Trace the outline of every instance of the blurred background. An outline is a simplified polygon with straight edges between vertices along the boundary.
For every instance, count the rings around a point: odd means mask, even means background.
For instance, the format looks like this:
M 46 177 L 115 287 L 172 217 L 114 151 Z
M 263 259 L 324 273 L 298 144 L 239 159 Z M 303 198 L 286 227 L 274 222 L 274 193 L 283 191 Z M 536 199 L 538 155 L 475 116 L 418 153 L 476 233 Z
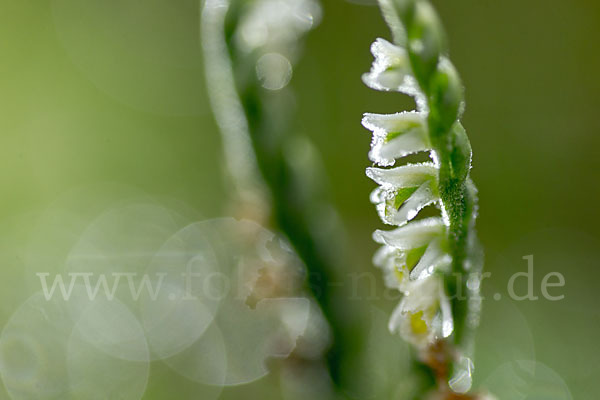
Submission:
M 220 136 L 207 99 L 199 34 L 200 2 L 192 0 L 0 0 L 0 328 L 39 329 L 17 310 L 40 288 L 37 273 L 59 271 L 73 245 L 80 242 L 90 223 L 109 209 L 135 198 L 184 219 L 174 226 L 235 215 L 226 201 L 232 189 L 225 177 Z M 593 205 L 600 193 L 597 182 L 600 165 L 599 73 L 600 3 L 589 0 L 564 2 L 530 1 L 453 0 L 434 2 L 448 33 L 452 58 L 466 86 L 466 110 L 463 120 L 474 150 L 472 177 L 479 188 L 480 210 L 477 229 L 486 253 L 485 269 L 492 275 L 483 282 L 484 309 L 475 358 L 475 385 L 487 387 L 502 399 L 596 399 L 600 374 L 600 312 L 596 293 L 600 275 L 600 211 Z M 343 248 L 348 269 L 336 272 L 338 312 L 358 320 L 353 360 L 343 367 L 355 385 L 347 391 L 350 398 L 397 399 L 407 352 L 400 338 L 387 334 L 387 319 L 398 300 L 385 292 L 382 280 L 370 261 L 376 247 L 370 232 L 382 226 L 368 197 L 375 184 L 364 176 L 371 134 L 359 124 L 363 112 L 391 113 L 414 107 L 406 96 L 369 90 L 360 80 L 373 60 L 368 48 L 375 37 L 391 38 L 377 7 L 369 0 L 323 1 L 321 23 L 307 35 L 302 56 L 294 67 L 291 83 L 296 111 L 292 130 L 310 137 L 323 160 L 322 174 L 344 229 Z M 147 356 L 128 361 L 147 364 L 123 367 L 138 389 L 116 398 L 99 394 L 97 398 L 191 399 L 294 398 L 280 379 L 288 371 L 277 363 L 267 375 L 243 385 L 216 389 L 176 371 L 182 370 Z M 511 301 L 506 286 L 512 274 L 527 270 L 528 255 L 533 255 L 533 286 L 537 301 Z M 550 289 L 551 295 L 565 295 L 561 301 L 548 301 L 541 296 L 541 281 L 549 272 L 561 272 L 566 286 Z M 0 399 L 10 399 L 7 382 L 13 378 L 4 361 Z M 116 225 L 110 227 L 122 247 L 137 234 L 127 235 Z M 16 351 L 13 356 L 21 361 L 19 373 L 27 373 L 27 354 Z M 526 293 L 527 281 L 518 278 L 515 292 Z M 139 218 L 150 220 L 158 214 L 145 209 Z M 365 270 L 378 279 L 354 279 Z M 96 376 L 113 367 L 105 359 Z M 58 398 L 48 388 L 48 397 L 11 396 L 15 398 Z

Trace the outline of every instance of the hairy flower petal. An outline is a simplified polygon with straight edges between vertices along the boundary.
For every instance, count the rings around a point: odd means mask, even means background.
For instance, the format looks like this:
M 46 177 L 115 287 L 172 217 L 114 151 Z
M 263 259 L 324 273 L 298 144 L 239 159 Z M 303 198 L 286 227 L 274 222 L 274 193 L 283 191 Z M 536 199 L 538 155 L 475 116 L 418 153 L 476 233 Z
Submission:
M 425 116 L 419 112 L 403 112 L 390 115 L 365 113 L 362 122 L 363 126 L 373 132 L 373 137 L 369 154 L 369 159 L 378 165 L 385 166 L 389 166 L 394 164 L 396 158 L 423 151 L 431 150 L 426 127 Z
M 366 169 L 366 175 L 380 185 L 387 188 L 399 188 L 419 186 L 429 180 L 437 180 L 437 168 L 434 163 L 427 162 L 427 163 L 410 164 L 390 169 L 384 169 L 371 167 Z
M 390 231 L 376 230 L 373 235 L 373 239 L 378 243 L 387 245 L 404 251 L 428 245 L 434 238 L 442 236 L 445 232 L 445 226 L 442 219 L 438 217 L 432 217 L 430 218 L 414 221 L 394 230 Z

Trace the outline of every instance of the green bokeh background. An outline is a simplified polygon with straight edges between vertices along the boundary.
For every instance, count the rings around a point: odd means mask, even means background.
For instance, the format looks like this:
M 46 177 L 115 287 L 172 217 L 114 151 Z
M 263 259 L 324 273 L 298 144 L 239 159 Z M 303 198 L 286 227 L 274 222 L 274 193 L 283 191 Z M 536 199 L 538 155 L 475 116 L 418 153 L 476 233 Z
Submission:
M 493 274 L 484 284 L 484 315 L 479 342 L 476 381 L 481 382 L 514 350 L 516 359 L 532 354 L 566 381 L 573 399 L 597 399 L 600 370 L 600 313 L 597 306 L 600 213 L 597 207 L 600 160 L 600 73 L 600 3 L 591 0 L 553 1 L 434 0 L 448 32 L 452 58 L 465 83 L 467 106 L 464 121 L 475 154 L 472 175 L 480 191 L 479 233 L 486 252 L 486 270 Z M 30 233 L 35 229 L 36 215 L 70 191 L 110 182 L 129 185 L 156 197 L 168 197 L 187 204 L 205 218 L 227 215 L 224 205 L 229 189 L 224 178 L 219 135 L 207 102 L 198 33 L 199 4 L 196 0 L 0 0 L 0 245 L 2 252 L 0 275 L 0 328 L 30 293 L 22 264 Z M 347 233 L 348 271 L 372 271 L 370 258 L 376 247 L 369 234 L 381 225 L 367 195 L 376 186 L 363 175 L 371 136 L 359 123 L 363 112 L 394 112 L 412 107 L 410 100 L 400 95 L 376 92 L 365 87 L 359 77 L 371 67 L 370 43 L 377 37 L 390 38 L 377 7 L 338 0 L 324 2 L 322 23 L 308 35 L 303 57 L 294 70 L 297 111 L 296 130 L 309 136 L 321 153 L 333 203 L 338 210 Z M 492 301 L 494 292 L 506 296 L 506 284 L 511 274 L 527 269 L 523 256 L 534 254 L 536 295 L 544 274 L 557 270 L 565 276 L 566 286 L 552 291 L 566 296 L 563 301 Z M 154 363 L 146 399 L 166 398 L 174 386 L 180 398 L 193 398 L 194 385 Z M 249 398 L 249 392 L 264 398 L 279 398 L 274 378 L 268 377 L 253 385 L 226 391 L 222 398 Z M 348 309 L 365 315 L 365 332 L 371 328 L 370 310 L 374 307 L 389 314 L 395 302 L 378 298 L 348 299 Z M 551 373 L 541 373 L 540 381 L 556 382 Z M 546 394 L 529 399 L 569 398 Z M 517 290 L 521 294 L 526 286 L 520 281 Z

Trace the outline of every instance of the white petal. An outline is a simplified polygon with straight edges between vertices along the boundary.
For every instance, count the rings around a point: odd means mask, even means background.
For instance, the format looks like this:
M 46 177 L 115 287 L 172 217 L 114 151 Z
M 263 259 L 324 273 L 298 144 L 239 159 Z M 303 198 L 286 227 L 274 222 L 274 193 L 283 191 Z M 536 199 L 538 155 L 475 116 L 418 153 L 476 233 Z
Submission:
M 407 341 L 418 347 L 423 347 L 431 343 L 438 335 L 438 331 L 435 326 L 435 318 L 439 315 L 440 293 L 441 282 L 438 276 L 433 276 L 428 279 L 412 283 L 410 289 L 393 312 L 388 324 L 389 330 L 393 333 L 399 333 Z M 416 314 L 426 324 L 426 331 L 415 332 L 412 318 Z
M 431 150 L 426 127 L 425 117 L 423 113 L 417 112 L 404 112 L 400 113 L 387 115 L 366 113 L 362 121 L 363 126 L 373 132 L 373 136 L 369 158 L 378 165 L 387 166 L 393 165 L 396 158 L 398 158 L 421 151 Z
M 408 54 L 404 48 L 397 46 L 382 38 L 377 38 L 372 44 L 370 49 L 372 54 L 375 58 L 377 63 L 383 66 L 399 66 L 408 61 Z
M 441 237 L 432 240 L 425 252 L 415 267 L 412 269 L 410 277 L 414 280 L 422 279 L 426 278 L 432 274 L 437 270 L 442 270 L 449 266 L 452 260 L 451 256 L 445 251 L 443 249 L 441 245 L 442 241 Z
M 399 188 L 419 186 L 425 182 L 432 179 L 437 180 L 437 169 L 434 163 L 419 163 L 417 164 L 409 164 L 399 167 L 388 169 L 375 168 L 371 167 L 366 169 L 366 175 L 377 183 L 388 188 Z
M 409 221 L 416 217 L 420 210 L 427 206 L 436 202 L 440 199 L 435 192 L 434 194 L 434 188 L 430 180 L 419 187 L 400 208 L 397 212 L 388 215 L 391 224 L 399 226 L 406 224 Z
M 386 287 L 401 291 L 405 290 L 409 281 L 409 271 L 406 264 L 406 255 L 402 252 L 394 248 L 387 246 L 383 246 L 377 250 L 373 258 L 374 265 L 383 271 Z
M 412 222 L 394 230 L 388 231 L 376 230 L 373 235 L 373 239 L 378 243 L 388 245 L 404 251 L 424 246 L 428 244 L 435 238 L 443 234 L 445 230 L 445 226 L 441 218 L 437 217 L 433 217 Z
M 440 283 L 439 291 L 440 289 L 439 299 L 440 297 L 440 313 L 442 322 L 441 333 L 442 337 L 447 338 L 452 334 L 454 330 L 453 317 L 450 303 L 448 298 L 442 285 Z
M 376 188 L 370 195 L 370 201 L 375 204 L 379 215 L 383 222 L 390 225 L 400 226 L 404 225 L 418 215 L 419 211 L 428 205 L 436 203 L 439 199 L 436 188 L 431 179 L 415 189 L 413 187 L 414 191 L 402 204 L 398 205 L 396 199 L 398 195 L 398 189 L 385 189 L 381 187 Z
M 373 263 L 376 267 L 381 268 L 386 268 L 388 261 L 391 257 L 395 257 L 399 252 L 398 250 L 392 247 L 384 245 L 378 249 L 375 253 L 373 257 Z
M 423 113 L 415 111 L 408 112 L 403 112 L 392 114 L 383 114 L 365 113 L 361 124 L 366 128 L 372 131 L 381 130 L 388 132 L 403 132 L 411 128 L 418 127 L 423 130 L 426 129 L 425 124 L 426 115 Z
M 404 297 L 393 311 L 388 323 L 388 330 L 392 333 L 400 333 L 401 329 L 401 325 L 403 324 L 406 317 L 403 311 L 404 309 L 403 305 Z
M 417 281 L 412 281 L 405 297 L 403 305 L 405 311 L 416 312 L 429 310 L 430 312 L 433 308 L 437 309 L 439 304 L 442 285 L 441 279 L 439 275 L 432 275 L 429 278 Z
M 406 50 L 400 47 L 394 45 L 383 39 L 379 38 L 371 45 L 371 51 L 375 58 L 370 72 L 363 75 L 363 80 L 366 85 L 374 89 L 387 91 L 392 90 L 399 90 L 402 86 L 406 85 L 406 77 L 410 72 L 410 64 Z

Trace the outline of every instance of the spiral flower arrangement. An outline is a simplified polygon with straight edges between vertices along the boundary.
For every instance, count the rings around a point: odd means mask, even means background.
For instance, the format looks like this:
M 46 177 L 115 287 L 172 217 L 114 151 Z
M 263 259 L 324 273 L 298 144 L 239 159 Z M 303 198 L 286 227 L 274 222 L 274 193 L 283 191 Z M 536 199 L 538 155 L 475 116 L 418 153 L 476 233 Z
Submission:
M 427 377 L 418 398 L 429 396 L 436 399 L 481 398 L 468 395 L 472 384 L 472 335 L 478 323 L 480 307 L 479 286 L 481 274 L 482 257 L 474 227 L 477 210 L 476 190 L 470 178 L 472 152 L 470 144 L 460 119 L 464 109 L 463 87 L 456 69 L 448 58 L 443 28 L 433 7 L 426 0 L 379 0 L 383 15 L 393 34 L 393 43 L 378 38 L 370 49 L 375 58 L 370 72 L 363 76 L 364 83 L 375 90 L 401 92 L 415 98 L 416 110 L 387 115 L 365 113 L 362 123 L 373 135 L 369 157 L 376 166 L 367 168 L 366 174 L 379 185 L 370 195 L 384 224 L 396 226 L 394 230 L 376 230 L 373 239 L 382 246 L 374 255 L 374 264 L 383 271 L 386 285 L 403 293 L 403 297 L 389 320 L 389 331 L 399 334 L 414 347 L 417 363 L 424 367 Z M 424 152 L 428 153 L 429 161 L 416 163 L 402 162 L 407 156 Z M 427 205 L 439 208 L 439 215 L 425 218 L 419 216 Z

